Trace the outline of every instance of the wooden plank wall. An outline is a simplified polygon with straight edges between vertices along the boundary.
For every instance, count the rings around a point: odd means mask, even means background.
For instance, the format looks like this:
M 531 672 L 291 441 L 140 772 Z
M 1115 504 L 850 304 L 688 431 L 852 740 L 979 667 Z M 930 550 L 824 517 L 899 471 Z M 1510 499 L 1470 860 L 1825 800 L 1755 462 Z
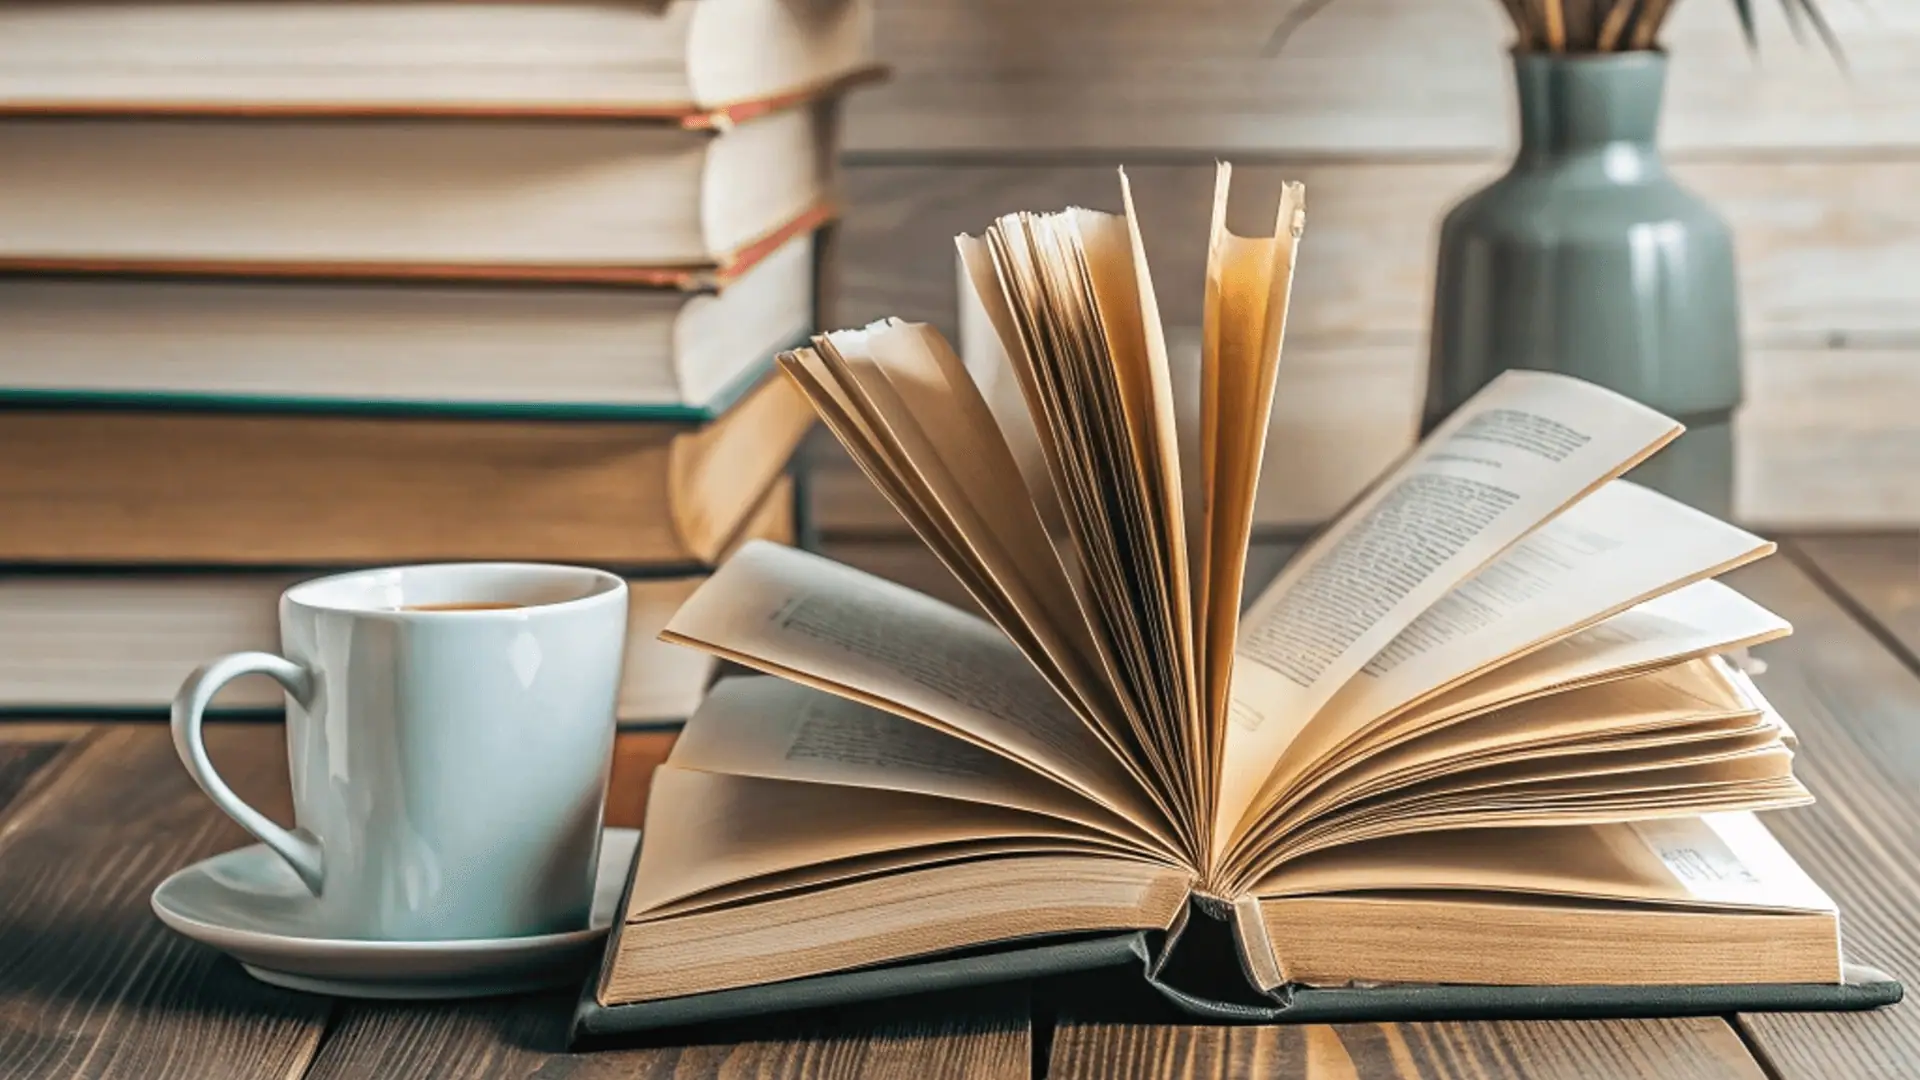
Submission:
M 1236 159 L 1238 228 L 1261 229 L 1282 177 L 1309 184 L 1309 222 L 1259 518 L 1271 527 L 1320 521 L 1410 442 L 1423 375 L 1434 232 L 1445 207 L 1502 168 L 1512 142 L 1504 31 L 1492 0 L 1334 0 L 1273 57 L 1264 43 L 1292 0 L 878 0 L 877 45 L 896 77 L 850 106 L 839 318 L 849 323 L 892 314 L 958 330 L 951 234 L 977 230 L 999 212 L 1079 204 L 1116 209 L 1115 164 L 1130 165 L 1169 326 L 1197 327 L 1212 159 Z M 1718 205 L 1738 231 L 1748 358 L 1748 405 L 1740 419 L 1738 508 L 1744 520 L 1767 526 L 1916 524 L 1920 516 L 1920 246 L 1920 0 L 1825 4 L 1848 53 L 1849 73 L 1794 40 L 1775 4 L 1764 4 L 1760 57 L 1747 55 L 1728 0 L 1685 0 L 1666 35 L 1673 58 L 1664 139 L 1680 177 Z M 891 532 L 902 526 L 833 447 L 818 447 L 817 518 L 827 533 Z

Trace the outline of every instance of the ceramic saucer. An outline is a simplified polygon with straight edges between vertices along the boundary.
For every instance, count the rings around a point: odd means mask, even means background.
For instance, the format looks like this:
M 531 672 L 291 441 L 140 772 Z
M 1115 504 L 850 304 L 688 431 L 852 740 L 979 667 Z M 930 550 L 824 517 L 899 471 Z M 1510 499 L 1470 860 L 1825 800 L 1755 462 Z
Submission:
M 638 830 L 611 828 L 604 833 L 590 927 L 579 931 L 514 938 L 425 941 L 354 940 L 320 935 L 315 928 L 310 895 L 287 864 L 263 845 L 248 846 L 207 859 L 170 876 L 154 892 L 150 903 L 162 922 L 185 936 L 233 955 L 251 975 L 267 983 L 298 990 L 346 997 L 388 999 L 456 998 L 510 993 L 574 984 L 583 977 L 616 913 L 639 838 Z

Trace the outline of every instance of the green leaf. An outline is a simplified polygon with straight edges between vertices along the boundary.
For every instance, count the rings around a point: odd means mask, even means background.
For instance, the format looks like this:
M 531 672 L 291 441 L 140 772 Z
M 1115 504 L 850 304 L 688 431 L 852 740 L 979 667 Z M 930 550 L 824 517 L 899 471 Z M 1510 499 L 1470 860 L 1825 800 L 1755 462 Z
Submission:
M 1782 6 L 1793 34 L 1797 43 L 1804 47 L 1808 43 L 1807 30 L 1800 0 L 1782 0 Z
M 1733 0 L 1749 50 L 1758 52 L 1757 29 L 1751 0 Z M 1794 0 L 1782 0 L 1783 4 L 1791 10 Z
M 1847 65 L 1842 45 L 1815 0 L 1797 0 L 1803 13 L 1834 60 L 1844 69 Z M 1796 0 L 1782 0 L 1789 11 L 1793 10 Z M 1796 21 L 1796 29 L 1800 24 Z

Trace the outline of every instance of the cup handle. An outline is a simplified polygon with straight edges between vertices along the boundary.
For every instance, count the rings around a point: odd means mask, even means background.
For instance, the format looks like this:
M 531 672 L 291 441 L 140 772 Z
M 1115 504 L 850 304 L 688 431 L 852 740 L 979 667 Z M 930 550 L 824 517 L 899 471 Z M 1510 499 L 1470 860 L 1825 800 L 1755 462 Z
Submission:
M 315 841 L 283 828 L 240 799 L 218 775 L 210 760 L 203 739 L 203 713 L 210 700 L 228 682 L 242 675 L 260 673 L 271 676 L 304 706 L 310 699 L 314 683 L 313 673 L 300 665 L 270 653 L 244 652 L 226 656 L 198 668 L 184 681 L 172 705 L 171 727 L 175 748 L 191 776 L 212 801 L 246 830 L 283 858 L 315 896 L 321 895 L 323 876 L 322 850 Z

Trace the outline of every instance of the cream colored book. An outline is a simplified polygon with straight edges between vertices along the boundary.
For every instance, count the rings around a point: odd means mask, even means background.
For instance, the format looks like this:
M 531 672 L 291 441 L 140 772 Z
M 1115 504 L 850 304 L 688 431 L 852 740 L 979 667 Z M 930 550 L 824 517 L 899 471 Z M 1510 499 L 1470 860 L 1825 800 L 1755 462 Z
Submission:
M 833 100 L 803 102 L 715 131 L 590 119 L 501 118 L 460 123 L 437 118 L 241 117 L 153 118 L 0 116 L 0 266 L 8 270 L 149 272 L 209 275 L 508 280 L 699 287 L 731 279 L 793 238 L 811 231 L 832 217 Z
M 857 72 L 872 61 L 870 0 L 574 0 L 274 0 L 265 3 L 192 0 L 15 0 L 0 8 L 0 111 L 283 114 L 323 112 L 366 114 L 531 114 L 724 121 L 744 110 L 820 88 Z
M 1221 165 L 1205 282 L 1154 282 L 1123 173 L 1120 213 L 1011 214 L 957 243 L 1020 393 L 990 397 L 934 329 L 893 320 L 825 335 L 780 359 L 838 439 L 972 595 L 986 619 L 790 547 L 750 543 L 722 567 L 669 622 L 666 637 L 780 677 L 721 684 L 654 779 L 643 848 L 593 1007 L 685 1019 L 683 1001 L 815 1001 L 936 984 L 983 954 L 998 956 L 1002 975 L 1039 952 L 1084 949 L 1088 935 L 1146 932 L 1149 978 L 1175 984 L 1181 945 L 1204 922 L 1231 936 L 1243 987 L 1273 1015 L 1310 989 L 1447 984 L 1481 987 L 1840 986 L 1842 969 L 1836 908 L 1752 814 L 1806 803 L 1788 730 L 1720 656 L 1788 633 L 1786 622 L 1712 579 L 1773 550 L 1771 543 L 1620 477 L 1681 433 L 1680 424 L 1615 393 L 1565 376 L 1517 371 L 1498 377 L 1358 499 L 1248 604 L 1240 596 L 1249 527 L 1305 206 L 1299 186 L 1285 188 L 1272 236 L 1236 237 L 1222 226 L 1231 173 Z M 1164 348 L 1155 295 L 1164 287 L 1205 288 L 1205 344 L 1184 364 Z
M 764 374 L 776 352 L 801 340 L 813 328 L 814 248 L 811 235 L 790 240 L 718 291 L 386 281 L 207 279 L 99 275 L 0 277 L 0 402 L 282 409 L 425 415 L 534 415 L 574 419 L 705 421 L 715 419 Z

